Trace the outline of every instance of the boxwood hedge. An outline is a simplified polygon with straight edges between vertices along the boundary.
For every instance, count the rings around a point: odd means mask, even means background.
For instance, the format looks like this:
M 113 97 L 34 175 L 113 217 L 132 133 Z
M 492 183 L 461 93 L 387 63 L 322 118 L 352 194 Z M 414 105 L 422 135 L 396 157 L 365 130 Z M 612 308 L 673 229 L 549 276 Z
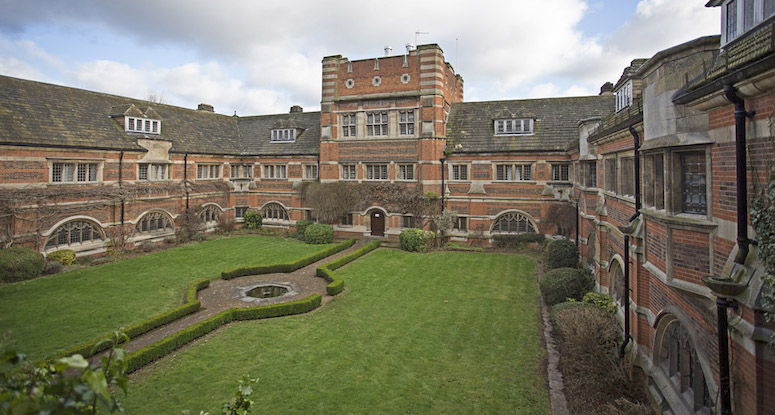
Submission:
M 380 246 L 380 241 L 376 240 L 353 252 L 327 263 L 316 269 L 316 274 L 317 276 L 325 279 L 329 283 L 326 288 L 327 295 L 336 295 L 343 291 L 344 285 L 343 280 L 333 271 L 360 257 L 372 251 Z
M 289 273 L 327 257 L 350 247 L 355 244 L 356 239 L 350 239 L 318 252 L 288 263 L 269 265 L 247 266 L 231 268 L 222 272 L 221 277 L 226 280 L 249 275 L 256 275 L 274 273 Z

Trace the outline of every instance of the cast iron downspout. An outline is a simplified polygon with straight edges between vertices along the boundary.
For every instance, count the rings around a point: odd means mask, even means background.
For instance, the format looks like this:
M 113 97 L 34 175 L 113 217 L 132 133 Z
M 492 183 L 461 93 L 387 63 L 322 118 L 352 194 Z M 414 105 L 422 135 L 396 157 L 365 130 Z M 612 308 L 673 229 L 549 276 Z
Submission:
M 746 142 L 746 117 L 755 115 L 753 111 L 749 113 L 745 111 L 745 101 L 737 96 L 735 88 L 731 85 L 724 85 L 724 92 L 728 100 L 734 104 L 736 157 L 736 180 L 737 202 L 737 236 L 738 250 L 735 262 L 743 265 L 749 250 L 749 240 L 747 236 L 748 223 L 747 190 L 747 165 Z
M 729 299 L 720 297 L 717 300 L 718 337 L 719 349 L 719 388 L 721 408 L 720 415 L 732 415 L 731 404 L 730 380 L 729 367 L 728 335 L 727 330 L 728 325 L 727 314 L 727 309 L 730 305 Z
M 444 176 L 445 178 L 444 169 L 444 164 L 446 160 L 443 156 L 442 158 L 439 159 L 441 164 L 441 210 L 443 214 L 445 208 L 444 197 L 445 190 L 444 183 Z
M 188 213 L 189 209 L 189 195 L 187 179 L 187 159 L 188 155 L 187 152 L 184 156 L 184 189 L 186 197 L 186 213 Z
M 629 126 L 629 131 L 633 137 L 634 143 L 634 161 L 635 199 L 635 213 L 630 217 L 629 221 L 631 222 L 637 218 L 640 213 L 641 205 L 640 171 L 639 152 L 639 137 L 636 131 L 633 126 Z
M 579 217 L 580 213 L 579 202 L 577 199 L 576 204 L 576 215 L 575 219 L 576 241 L 575 240 L 577 249 L 579 248 L 580 230 L 580 222 Z
M 630 333 L 630 319 L 629 304 L 630 276 L 629 240 L 630 236 L 625 234 L 624 239 L 624 296 L 623 300 L 624 304 L 624 341 L 620 348 L 619 353 L 620 357 L 625 357 L 625 350 L 631 338 Z

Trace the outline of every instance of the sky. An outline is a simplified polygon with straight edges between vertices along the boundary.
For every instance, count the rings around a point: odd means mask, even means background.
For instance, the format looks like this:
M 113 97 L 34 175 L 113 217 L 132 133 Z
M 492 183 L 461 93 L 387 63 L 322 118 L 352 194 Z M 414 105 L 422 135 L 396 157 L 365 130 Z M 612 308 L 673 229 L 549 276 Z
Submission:
M 195 109 L 198 103 L 209 103 L 221 114 L 256 115 L 287 112 L 292 105 L 299 104 L 308 112 L 320 109 L 322 57 L 339 54 L 352 60 L 383 56 L 385 46 L 392 46 L 394 55 L 404 53 L 406 43 L 436 43 L 443 49 L 446 59 L 464 79 L 465 101 L 589 95 L 598 93 L 603 82 L 615 82 L 632 59 L 652 57 L 658 51 L 703 36 L 720 33 L 720 8 L 704 8 L 705 0 L 396 0 L 389 2 L 369 0 L 265 0 L 255 1 L 233 0 L 0 0 L 0 74 L 142 99 L 154 98 L 168 104 Z

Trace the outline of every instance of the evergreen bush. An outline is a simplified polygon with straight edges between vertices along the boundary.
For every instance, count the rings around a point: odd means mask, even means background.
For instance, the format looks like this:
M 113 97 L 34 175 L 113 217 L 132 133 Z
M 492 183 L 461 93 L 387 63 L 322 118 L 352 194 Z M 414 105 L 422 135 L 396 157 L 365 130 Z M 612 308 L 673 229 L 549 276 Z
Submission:
M 303 240 L 304 238 L 306 229 L 308 226 L 313 224 L 313 222 L 308 220 L 300 220 L 296 222 L 295 226 L 297 235 L 298 235 L 297 238 Z
M 249 210 L 245 211 L 243 216 L 244 222 L 244 227 L 247 229 L 261 229 L 262 225 L 263 218 L 261 214 L 255 211 Z
M 428 237 L 423 229 L 413 228 L 409 228 L 401 232 L 399 236 L 400 248 L 403 250 L 411 252 L 419 252 L 423 253 L 428 251 Z
M 68 249 L 62 249 L 50 253 L 45 256 L 50 261 L 54 261 L 59 263 L 64 266 L 70 266 L 75 261 L 76 257 L 75 251 Z
M 306 227 L 304 235 L 304 241 L 308 244 L 327 244 L 333 242 L 334 232 L 332 225 L 322 224 L 312 224 Z
M 610 296 L 606 294 L 600 293 L 594 291 L 590 291 L 582 297 L 582 302 L 596 305 L 611 314 L 615 314 L 617 311 L 617 307 L 614 303 L 614 299 Z
M 17 246 L 12 247 L 0 250 L 0 281 L 7 282 L 21 281 L 38 277 L 45 268 L 45 260 L 43 254 L 27 247 Z
M 592 275 L 575 268 L 558 268 L 546 273 L 541 280 L 540 285 L 540 289 L 546 305 L 554 305 L 565 301 L 570 298 L 577 300 L 581 300 L 585 294 L 594 288 L 595 281 Z
M 548 243 L 546 263 L 549 269 L 566 268 L 577 268 L 579 261 L 579 251 L 575 243 L 567 239 L 558 239 Z

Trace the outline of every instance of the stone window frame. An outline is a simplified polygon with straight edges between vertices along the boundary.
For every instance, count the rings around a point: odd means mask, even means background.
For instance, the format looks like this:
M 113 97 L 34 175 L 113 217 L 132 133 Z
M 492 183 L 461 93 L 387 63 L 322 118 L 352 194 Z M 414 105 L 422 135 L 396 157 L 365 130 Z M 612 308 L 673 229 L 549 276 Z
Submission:
M 598 188 L 599 183 L 598 179 L 597 168 L 597 160 L 584 160 L 580 165 L 581 170 L 583 173 L 583 186 L 590 189 L 593 188 Z
M 453 225 L 453 230 L 456 231 L 464 233 L 468 232 L 468 217 L 466 216 L 458 216 Z
M 356 113 L 341 114 L 342 138 L 355 138 L 356 134 L 357 118 Z
M 272 129 L 270 136 L 270 141 L 276 143 L 290 143 L 295 142 L 296 138 L 296 128 L 285 128 L 283 129 Z
M 196 163 L 196 167 L 197 173 L 196 178 L 199 180 L 213 180 L 221 178 L 221 171 L 222 163 Z
M 532 172 L 532 164 L 526 163 L 515 163 L 493 162 L 493 175 L 494 181 L 507 181 L 511 182 L 518 181 L 533 181 Z
M 244 222 L 244 215 L 250 208 L 250 206 L 246 205 L 237 205 L 239 206 L 234 206 L 235 218 L 236 222 Z
M 642 184 L 643 202 L 643 206 L 648 209 L 652 209 L 662 211 L 666 211 L 666 200 L 665 191 L 666 187 L 665 172 L 665 151 L 648 152 L 643 155 Z
M 171 179 L 169 163 L 157 163 L 137 163 L 137 181 L 167 181 Z
M 263 167 L 264 173 L 262 177 L 265 179 L 276 180 L 283 180 L 287 179 L 287 165 L 283 164 L 264 164 Z
M 371 163 L 365 165 L 365 180 L 374 181 L 387 181 L 389 178 L 389 169 L 387 163 Z
M 401 218 L 401 227 L 404 228 L 416 228 L 416 219 L 414 216 L 410 215 L 402 215 Z
M 403 163 L 398 165 L 398 170 L 397 168 L 398 175 L 397 180 L 404 181 L 416 181 L 415 164 L 407 164 Z
M 346 213 L 340 218 L 339 222 L 339 226 L 347 227 L 351 227 L 354 226 L 354 215 L 351 213 Z
M 198 215 L 207 229 L 213 228 L 218 225 L 220 216 L 223 211 L 223 209 L 219 206 L 215 204 L 209 204 L 207 205 L 203 205 Z
M 642 154 L 644 167 L 642 176 L 643 196 L 644 206 L 647 210 L 662 211 L 666 214 L 674 217 L 707 220 L 713 216 L 712 167 L 711 147 L 707 144 L 664 148 Z M 683 181 L 684 167 L 682 162 L 688 153 L 700 156 L 704 164 L 704 210 L 687 211 L 684 205 L 684 185 Z M 662 178 L 664 190 L 664 206 L 661 210 L 656 203 L 658 191 L 658 175 L 654 171 L 655 167 L 649 159 L 662 154 L 663 174 Z M 653 196 L 649 185 L 654 182 Z
M 570 181 L 571 177 L 571 163 L 551 163 L 552 173 L 552 181 Z
M 254 176 L 254 165 L 251 163 L 230 163 L 230 179 L 252 179 Z
M 389 124 L 388 111 L 370 111 L 366 113 L 366 137 L 379 137 L 388 136 L 388 126 Z
M 174 219 L 167 213 L 159 210 L 151 210 L 139 217 L 135 225 L 135 234 L 142 236 L 153 236 L 174 235 L 175 229 Z
M 495 235 L 502 234 L 511 234 L 538 233 L 538 228 L 534 219 L 527 214 L 523 212 L 515 210 L 511 210 L 500 213 L 493 221 L 491 228 L 491 234 Z M 505 232 L 504 229 L 504 221 L 505 223 Z M 512 226 L 515 222 L 517 225 Z
M 604 169 L 603 186 L 603 190 L 617 195 L 619 193 L 618 189 L 619 179 L 618 181 L 619 169 L 618 162 L 616 154 L 604 157 L 602 161 Z
M 44 252 L 52 252 L 61 249 L 70 249 L 77 252 L 93 250 L 104 247 L 107 241 L 104 230 L 98 222 L 92 219 L 84 217 L 74 217 L 57 224 L 48 235 L 48 238 L 44 244 Z M 89 229 L 88 238 L 84 238 L 84 231 Z
M 760 24 L 766 21 L 775 14 L 775 2 L 759 1 L 750 0 L 753 4 L 748 3 L 746 0 L 725 0 L 721 6 L 721 46 L 740 38 L 746 34 L 758 28 Z
M 104 160 L 74 159 L 48 159 L 49 174 L 49 178 L 48 182 L 52 184 L 88 184 L 101 183 L 103 174 Z M 68 175 L 66 171 L 66 166 L 72 166 Z M 79 179 L 83 176 L 83 180 Z
M 411 137 L 415 136 L 416 127 L 416 123 L 415 110 L 402 110 L 398 112 L 398 117 L 399 135 L 404 136 Z
M 340 164 L 340 174 L 341 180 L 353 181 L 357 179 L 357 164 Z
M 628 80 L 614 92 L 615 98 L 615 111 L 618 112 L 630 107 L 633 103 L 633 84 L 632 80 Z
M 279 223 L 284 223 L 289 221 L 289 216 L 287 208 L 278 202 L 275 201 L 266 203 L 262 208 L 261 211 L 264 221 Z
M 125 131 L 128 132 L 148 134 L 159 135 L 161 134 L 161 120 L 157 120 L 139 117 L 135 117 L 125 116 Z
M 462 182 L 466 182 L 470 181 L 470 164 L 466 163 L 449 163 L 449 180 L 452 181 Z
M 319 171 L 318 166 L 317 164 L 304 164 L 304 178 L 309 180 L 313 180 L 318 179 L 319 175 Z

